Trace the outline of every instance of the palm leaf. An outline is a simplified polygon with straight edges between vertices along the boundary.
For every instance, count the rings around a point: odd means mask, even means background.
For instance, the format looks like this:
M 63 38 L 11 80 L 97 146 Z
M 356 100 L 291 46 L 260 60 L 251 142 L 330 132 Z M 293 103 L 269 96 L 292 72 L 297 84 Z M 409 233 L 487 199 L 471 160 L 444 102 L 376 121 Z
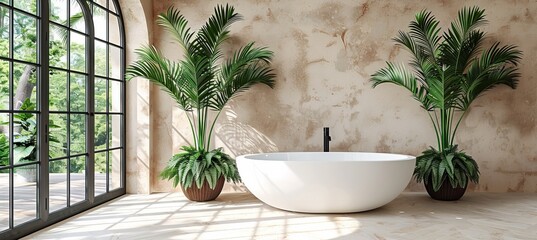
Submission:
M 415 21 L 412 21 L 409 26 L 410 30 L 409 35 L 421 49 L 421 53 L 424 57 L 436 60 L 439 54 L 438 49 L 441 39 L 438 33 L 441 30 L 439 26 L 439 21 L 437 21 L 431 12 L 424 10 L 415 15 Z
M 410 72 L 402 65 L 395 65 L 388 62 L 387 64 L 388 66 L 379 70 L 373 74 L 371 80 L 374 88 L 381 84 L 386 83 L 391 83 L 405 88 L 410 91 L 413 97 L 417 100 L 422 103 L 422 107 L 426 109 L 430 109 L 430 102 L 427 96 L 427 87 L 419 84 L 415 76 Z
M 229 5 L 223 6 L 221 5 L 216 7 L 213 14 L 206 23 L 200 30 L 197 38 L 199 46 L 201 47 L 203 51 L 205 56 L 210 56 L 212 65 L 222 56 L 220 49 L 220 44 L 224 42 L 229 37 L 229 33 L 228 29 L 231 24 L 242 19 L 242 16 L 235 12 L 235 8 Z
M 442 63 L 455 68 L 458 74 L 462 74 L 470 61 L 479 49 L 483 41 L 484 33 L 476 29 L 476 28 L 485 24 L 486 23 L 484 11 L 476 7 L 468 8 L 466 7 L 459 11 L 457 20 L 451 23 L 450 28 L 443 36 L 444 42 L 442 45 Z
M 245 91 L 254 85 L 260 83 L 273 88 L 275 76 L 272 69 L 268 65 L 273 57 L 273 52 L 265 48 L 254 48 L 253 42 L 246 45 L 234 53 L 232 57 L 225 62 L 220 69 L 218 81 L 218 91 L 215 98 L 213 100 L 212 108 L 215 110 L 221 110 L 229 100 L 241 92 Z
M 187 26 L 188 22 L 180 12 L 180 11 L 174 8 L 170 7 L 165 13 L 158 15 L 156 23 L 165 28 L 183 48 L 186 52 L 193 51 L 192 44 L 191 44 L 194 34 Z
M 180 108 L 187 111 L 191 110 L 192 106 L 191 100 L 184 92 L 184 88 L 188 89 L 186 80 L 183 76 L 183 72 L 180 66 L 162 57 L 159 51 L 154 46 L 145 46 L 140 49 L 136 49 L 136 53 L 140 59 L 130 65 L 126 72 L 126 76 L 128 80 L 132 79 L 134 77 L 143 77 L 156 84 L 169 94 L 178 104 Z
M 442 75 L 438 78 L 431 77 L 428 79 L 429 89 L 427 97 L 435 108 L 442 109 L 449 109 L 455 107 L 458 103 L 458 99 L 460 99 L 463 93 L 460 82 L 461 82 L 461 78 L 452 71 L 449 71 L 455 69 L 444 69 Z
M 496 43 L 481 54 L 480 58 L 473 62 L 470 66 L 465 79 L 468 83 L 465 86 L 466 97 L 463 103 L 465 110 L 480 95 L 498 85 L 506 85 L 512 88 L 516 88 L 517 83 L 520 76 L 516 67 L 521 58 L 522 54 L 521 51 L 517 50 L 516 46 L 510 45 L 499 47 L 499 43 Z

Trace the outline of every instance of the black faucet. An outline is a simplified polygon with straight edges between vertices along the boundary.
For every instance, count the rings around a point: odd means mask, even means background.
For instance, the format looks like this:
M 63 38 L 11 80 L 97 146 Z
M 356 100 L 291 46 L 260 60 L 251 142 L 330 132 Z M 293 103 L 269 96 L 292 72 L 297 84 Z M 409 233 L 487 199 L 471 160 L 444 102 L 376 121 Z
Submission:
M 324 135 L 324 152 L 329 152 L 329 141 L 331 141 L 331 138 L 329 133 L 329 129 L 328 127 L 324 127 L 323 129 Z

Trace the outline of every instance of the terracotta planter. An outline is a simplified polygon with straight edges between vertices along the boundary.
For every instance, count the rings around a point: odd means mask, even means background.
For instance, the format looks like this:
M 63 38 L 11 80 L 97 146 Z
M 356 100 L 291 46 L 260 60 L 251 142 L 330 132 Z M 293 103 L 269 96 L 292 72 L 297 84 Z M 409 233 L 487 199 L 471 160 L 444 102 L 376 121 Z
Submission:
M 191 187 L 185 190 L 185 189 L 182 185 L 181 188 L 183 192 L 183 193 L 189 200 L 194 201 L 200 202 L 211 201 L 217 198 L 220 194 L 223 188 L 224 183 L 225 179 L 222 175 L 218 180 L 214 189 L 211 189 L 208 184 L 207 181 L 204 181 L 203 186 L 200 188 L 197 187 L 195 183 L 193 183 Z
M 449 180 L 447 179 L 444 181 L 439 190 L 435 192 L 433 188 L 432 180 L 430 178 L 428 182 L 428 183 L 424 184 L 428 193 L 430 197 L 436 200 L 447 201 L 455 201 L 460 199 L 465 193 L 467 186 L 453 188 Z

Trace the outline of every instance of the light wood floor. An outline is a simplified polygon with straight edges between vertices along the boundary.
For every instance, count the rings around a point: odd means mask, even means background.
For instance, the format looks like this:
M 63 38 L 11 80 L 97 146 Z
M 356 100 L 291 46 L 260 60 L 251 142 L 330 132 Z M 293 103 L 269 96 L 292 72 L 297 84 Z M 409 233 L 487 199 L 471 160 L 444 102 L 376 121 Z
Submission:
M 404 193 L 395 200 L 384 207 L 368 212 L 349 214 L 304 214 L 282 211 L 265 205 L 248 193 L 223 193 L 216 201 L 205 203 L 188 202 L 181 193 L 161 193 L 149 195 L 127 195 L 97 208 L 30 235 L 25 239 L 191 239 L 488 239 L 537 239 L 537 194 L 503 193 L 467 193 L 460 202 L 443 202 L 431 200 L 426 193 Z

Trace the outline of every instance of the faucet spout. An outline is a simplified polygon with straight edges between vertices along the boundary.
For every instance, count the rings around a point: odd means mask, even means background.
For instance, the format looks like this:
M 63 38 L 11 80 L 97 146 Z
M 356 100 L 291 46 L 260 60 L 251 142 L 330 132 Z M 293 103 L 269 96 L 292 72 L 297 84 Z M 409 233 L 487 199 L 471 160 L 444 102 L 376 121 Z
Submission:
M 329 128 L 328 127 L 324 127 L 323 129 L 324 137 L 323 141 L 324 145 L 324 152 L 329 152 L 329 142 L 331 141 L 331 137 L 329 132 Z

